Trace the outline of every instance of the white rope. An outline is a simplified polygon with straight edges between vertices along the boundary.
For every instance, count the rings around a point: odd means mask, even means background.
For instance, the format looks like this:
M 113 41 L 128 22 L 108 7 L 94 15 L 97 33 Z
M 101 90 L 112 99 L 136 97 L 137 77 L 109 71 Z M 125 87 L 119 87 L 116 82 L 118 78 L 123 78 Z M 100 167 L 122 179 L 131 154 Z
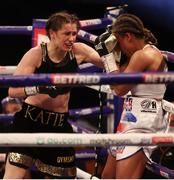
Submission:
M 90 174 L 78 168 L 77 169 L 77 177 L 81 179 L 98 179 L 100 178 L 98 178 L 94 176 L 93 176 Z M 92 176 L 92 178 L 90 177 Z
M 4 74 L 5 75 L 9 74 L 13 74 L 16 69 L 16 66 L 0 66 L 0 74 L 3 75 Z
M 159 145 L 173 145 L 174 143 L 174 134 L 172 133 L 140 133 L 118 134 L 90 134 L 62 133 L 0 133 L 0 146 L 17 146 L 15 147 L 23 146 L 28 147 L 26 146 L 39 147 L 59 147 L 80 146 L 87 146 L 91 147 L 96 146 L 105 146 L 118 145 L 116 146 L 127 145 L 129 146 L 134 145 L 148 146 Z

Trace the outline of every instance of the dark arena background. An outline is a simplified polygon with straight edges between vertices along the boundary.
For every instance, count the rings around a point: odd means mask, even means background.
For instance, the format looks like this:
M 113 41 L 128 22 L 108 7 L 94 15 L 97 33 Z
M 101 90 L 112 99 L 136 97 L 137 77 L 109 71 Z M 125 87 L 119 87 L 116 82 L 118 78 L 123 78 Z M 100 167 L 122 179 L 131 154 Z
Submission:
M 162 50 L 174 52 L 174 0 L 49 0 L 45 1 L 41 0 L 30 1 L 24 0 L 7 0 L 1 1 L 0 10 L 0 26 L 28 26 L 32 25 L 33 19 L 46 19 L 53 13 L 57 11 L 64 10 L 74 13 L 82 20 L 99 18 L 103 18 L 106 11 L 106 7 L 113 6 L 120 6 L 127 5 L 124 12 L 132 13 L 140 17 L 143 21 L 146 27 L 152 31 L 158 40 L 159 44 L 159 49 Z M 32 44 L 32 40 L 31 35 L 11 34 L 6 34 L 0 33 L 0 66 L 16 66 L 19 62 L 23 55 L 31 48 Z M 70 108 L 81 108 L 97 106 L 99 105 L 99 97 L 97 92 L 88 88 L 74 88 L 71 95 L 70 104 L 69 103 Z M 0 100 L 7 96 L 7 88 L 0 88 Z M 163 178 L 160 176 L 156 176 L 148 172 L 144 176 L 151 179 L 154 178 Z M 104 32 L 104 29 L 100 30 L 91 32 L 97 35 L 102 32 Z M 170 63 L 170 68 L 171 72 L 174 68 L 174 65 Z M 174 158 L 172 162 L 171 168 L 174 168 Z M 158 159 L 158 151 L 157 154 L 154 158 Z M 2 109 L 0 106 L 0 110 L 2 113 Z M 173 94 L 174 97 L 174 90 L 172 90 Z

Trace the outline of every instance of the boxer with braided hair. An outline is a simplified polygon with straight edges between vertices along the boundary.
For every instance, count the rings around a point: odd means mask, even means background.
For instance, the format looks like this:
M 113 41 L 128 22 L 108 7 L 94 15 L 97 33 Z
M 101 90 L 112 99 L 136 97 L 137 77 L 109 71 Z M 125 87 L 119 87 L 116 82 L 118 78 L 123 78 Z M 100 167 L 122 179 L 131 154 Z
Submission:
M 117 44 L 122 52 L 128 57 L 127 60 L 126 66 L 123 70 L 118 66 L 114 57 L 109 56 L 114 51 L 106 52 L 104 49 L 104 56 L 100 51 L 99 53 L 102 57 L 102 61 L 106 62 L 108 69 L 112 69 L 108 73 L 115 73 L 122 72 L 126 73 L 151 72 L 163 72 L 167 70 L 165 58 L 155 45 L 157 45 L 157 40 L 153 34 L 149 30 L 145 28 L 143 23 L 140 18 L 132 14 L 127 13 L 119 16 L 113 24 L 111 29 L 112 35 L 117 40 Z M 168 125 L 165 116 L 166 112 L 162 109 L 162 101 L 166 88 L 166 84 L 128 84 L 118 85 L 116 84 L 111 86 L 112 90 L 119 96 L 123 96 L 130 91 L 132 95 L 125 98 L 123 111 L 118 129 L 121 133 L 146 133 L 165 132 Z M 141 178 L 143 172 L 147 161 L 148 161 L 154 147 L 130 146 L 120 146 L 118 147 L 111 147 L 111 154 L 109 154 L 104 170 L 102 174 L 102 178 L 113 179 L 111 178 L 120 179 L 136 179 Z M 113 154 L 115 158 L 112 157 Z M 106 45 L 108 44 L 108 40 Z M 112 57 L 108 58 L 108 56 Z

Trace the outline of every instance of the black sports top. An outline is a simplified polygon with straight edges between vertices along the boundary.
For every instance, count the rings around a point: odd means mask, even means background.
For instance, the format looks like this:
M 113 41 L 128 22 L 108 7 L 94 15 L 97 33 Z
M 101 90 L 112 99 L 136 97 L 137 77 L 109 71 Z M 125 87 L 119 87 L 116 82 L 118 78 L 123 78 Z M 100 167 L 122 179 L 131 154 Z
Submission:
M 35 73 L 69 73 L 73 73 L 77 72 L 78 68 L 78 66 L 77 61 L 73 52 L 71 51 L 69 51 L 66 55 L 63 60 L 58 63 L 55 63 L 49 58 L 47 48 L 47 44 L 45 43 L 41 43 L 42 53 L 42 62 L 40 67 L 35 70 Z M 71 88 L 72 87 L 61 87 L 57 86 L 57 93 L 60 94 L 64 94 L 70 92 Z

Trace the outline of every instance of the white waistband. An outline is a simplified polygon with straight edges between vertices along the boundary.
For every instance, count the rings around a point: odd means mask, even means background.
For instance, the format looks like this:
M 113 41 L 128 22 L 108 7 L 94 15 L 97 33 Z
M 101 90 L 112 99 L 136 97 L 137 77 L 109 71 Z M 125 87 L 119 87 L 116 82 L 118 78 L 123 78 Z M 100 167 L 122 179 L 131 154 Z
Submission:
M 154 99 L 157 101 L 161 101 L 162 106 L 163 110 L 165 110 L 167 112 L 174 114 L 174 104 L 170 102 L 163 99 Z M 140 97 L 132 96 L 127 96 L 128 99 L 129 97 L 132 98 L 149 99 L 153 99 L 151 98 L 146 98 L 142 97 L 144 98 Z

